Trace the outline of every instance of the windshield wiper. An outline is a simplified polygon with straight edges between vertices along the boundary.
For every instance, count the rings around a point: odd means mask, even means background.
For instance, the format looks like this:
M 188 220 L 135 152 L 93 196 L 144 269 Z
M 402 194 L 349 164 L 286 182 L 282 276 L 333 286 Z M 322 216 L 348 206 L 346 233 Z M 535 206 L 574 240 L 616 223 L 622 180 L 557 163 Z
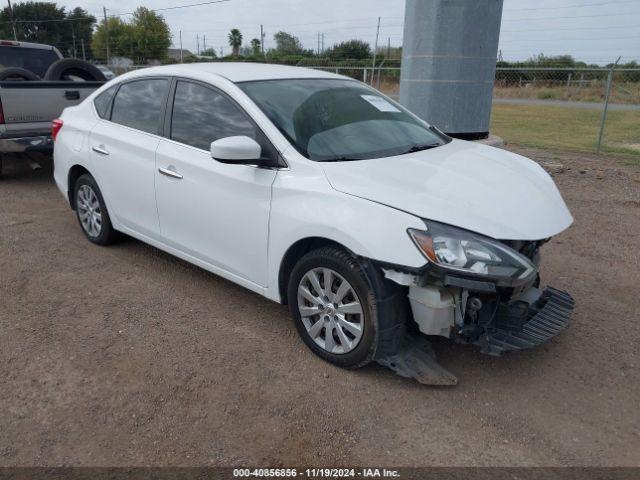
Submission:
M 442 145 L 441 143 L 430 143 L 426 144 L 417 144 L 413 145 L 407 150 L 401 153 L 404 154 L 413 153 L 430 149 L 438 147 Z
M 352 161 L 363 160 L 363 158 L 354 157 L 342 156 L 339 156 L 335 157 L 331 157 L 326 159 L 320 160 L 318 161 L 323 162 L 333 162 Z

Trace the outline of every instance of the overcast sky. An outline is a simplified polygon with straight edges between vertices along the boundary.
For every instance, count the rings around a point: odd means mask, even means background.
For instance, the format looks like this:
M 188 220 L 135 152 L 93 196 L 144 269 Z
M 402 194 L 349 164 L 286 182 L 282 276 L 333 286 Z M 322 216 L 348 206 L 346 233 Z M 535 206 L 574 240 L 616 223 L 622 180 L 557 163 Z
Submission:
M 377 17 L 381 16 L 380 44 L 386 45 L 389 39 L 394 47 L 402 43 L 405 0 L 230 0 L 221 3 L 160 12 L 171 27 L 174 45 L 179 46 L 179 32 L 182 31 L 183 47 L 195 52 L 197 34 L 202 48 L 204 36 L 208 47 L 223 48 L 226 55 L 230 51 L 226 36 L 231 28 L 240 28 L 246 45 L 251 39 L 260 37 L 260 24 L 264 25 L 266 34 L 265 47 L 273 46 L 273 34 L 282 29 L 297 35 L 306 47 L 316 49 L 318 32 L 324 32 L 325 48 L 346 39 L 359 38 L 373 44 L 375 40 Z M 505 60 L 525 59 L 540 52 L 548 55 L 570 54 L 589 63 L 607 64 L 622 55 L 622 62 L 640 59 L 640 0 L 504 0 L 500 47 Z M 112 0 L 66 0 L 59 3 L 71 8 L 80 5 L 96 16 L 101 15 L 103 4 L 108 10 L 108 14 L 126 14 L 141 5 L 154 9 L 197 3 L 205 0 L 134 0 L 127 2 Z

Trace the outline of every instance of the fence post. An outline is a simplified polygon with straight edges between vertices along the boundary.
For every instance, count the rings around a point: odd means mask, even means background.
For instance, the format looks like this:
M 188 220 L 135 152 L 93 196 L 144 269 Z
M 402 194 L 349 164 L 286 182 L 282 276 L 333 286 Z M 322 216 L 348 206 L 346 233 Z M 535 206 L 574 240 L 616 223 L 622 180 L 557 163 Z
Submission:
M 368 72 L 368 68 L 365 67 L 363 70 L 363 83 L 369 83 L 367 82 Z
M 570 92 L 570 87 L 572 76 L 572 72 L 569 72 L 567 80 L 566 93 L 567 98 L 569 98 Z
M 599 132 L 597 147 L 597 154 L 601 153 L 601 147 L 606 118 L 611 89 L 612 87 L 613 75 L 615 67 L 619 61 L 621 57 L 619 57 L 616 61 L 611 67 L 608 74 L 604 103 Z

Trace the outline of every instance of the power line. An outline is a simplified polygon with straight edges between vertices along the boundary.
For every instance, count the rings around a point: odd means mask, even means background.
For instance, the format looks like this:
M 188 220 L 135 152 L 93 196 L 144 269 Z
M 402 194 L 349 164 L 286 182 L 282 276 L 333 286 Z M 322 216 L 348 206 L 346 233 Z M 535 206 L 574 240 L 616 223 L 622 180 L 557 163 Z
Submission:
M 76 21 L 91 20 L 95 22 L 98 15 L 94 16 L 56 19 L 36 20 L 19 20 L 0 22 L 1 24 L 14 23 L 44 23 L 61 22 Z M 171 10 L 194 7 L 229 2 L 233 0 L 213 0 L 211 1 L 203 2 L 191 4 L 168 7 L 153 9 L 148 9 L 149 11 L 154 12 L 166 11 Z M 127 13 L 111 14 L 107 16 L 111 18 L 132 15 L 136 12 L 125 12 Z
M 191 4 L 183 5 L 153 9 L 148 10 L 155 12 L 172 10 L 186 8 L 215 4 L 222 3 L 230 2 L 232 0 L 214 0 L 210 1 Z M 132 15 L 136 12 L 126 12 L 128 13 L 115 14 L 111 16 L 119 16 Z
M 600 27 L 572 27 L 566 28 L 562 27 L 556 28 L 551 27 L 534 29 L 503 30 L 501 30 L 501 33 L 517 33 L 522 32 L 545 31 L 566 31 L 589 30 L 614 30 L 630 28 L 637 29 L 639 25 L 635 24 L 633 25 L 616 26 Z
M 571 8 L 578 7 L 582 8 L 596 6 L 601 6 L 614 4 L 618 4 L 637 3 L 637 0 L 624 0 L 618 1 L 612 0 L 603 2 L 587 4 L 577 4 L 560 6 L 548 7 L 523 8 L 507 9 L 503 10 L 506 12 L 515 11 L 528 11 L 549 10 L 553 10 Z
M 503 19 L 502 22 L 519 21 L 528 21 L 547 20 L 564 19 L 587 18 L 615 17 L 620 16 L 625 16 L 636 15 L 640 14 L 640 10 L 639 12 L 630 12 L 611 14 L 585 15 L 577 15 L 561 17 L 557 16 L 549 17 L 544 17 L 509 19 Z

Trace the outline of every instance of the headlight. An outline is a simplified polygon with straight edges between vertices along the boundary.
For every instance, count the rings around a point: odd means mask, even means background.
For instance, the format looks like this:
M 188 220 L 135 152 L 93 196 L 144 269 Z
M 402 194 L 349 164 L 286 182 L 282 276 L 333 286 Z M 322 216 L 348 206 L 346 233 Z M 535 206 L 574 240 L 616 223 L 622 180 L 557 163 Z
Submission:
M 429 222 L 426 231 L 411 229 L 407 230 L 416 245 L 428 260 L 441 267 L 451 270 L 475 275 L 507 279 L 523 279 L 528 277 L 536 270 L 536 266 L 527 258 L 514 250 L 499 242 L 464 230 L 433 222 Z

